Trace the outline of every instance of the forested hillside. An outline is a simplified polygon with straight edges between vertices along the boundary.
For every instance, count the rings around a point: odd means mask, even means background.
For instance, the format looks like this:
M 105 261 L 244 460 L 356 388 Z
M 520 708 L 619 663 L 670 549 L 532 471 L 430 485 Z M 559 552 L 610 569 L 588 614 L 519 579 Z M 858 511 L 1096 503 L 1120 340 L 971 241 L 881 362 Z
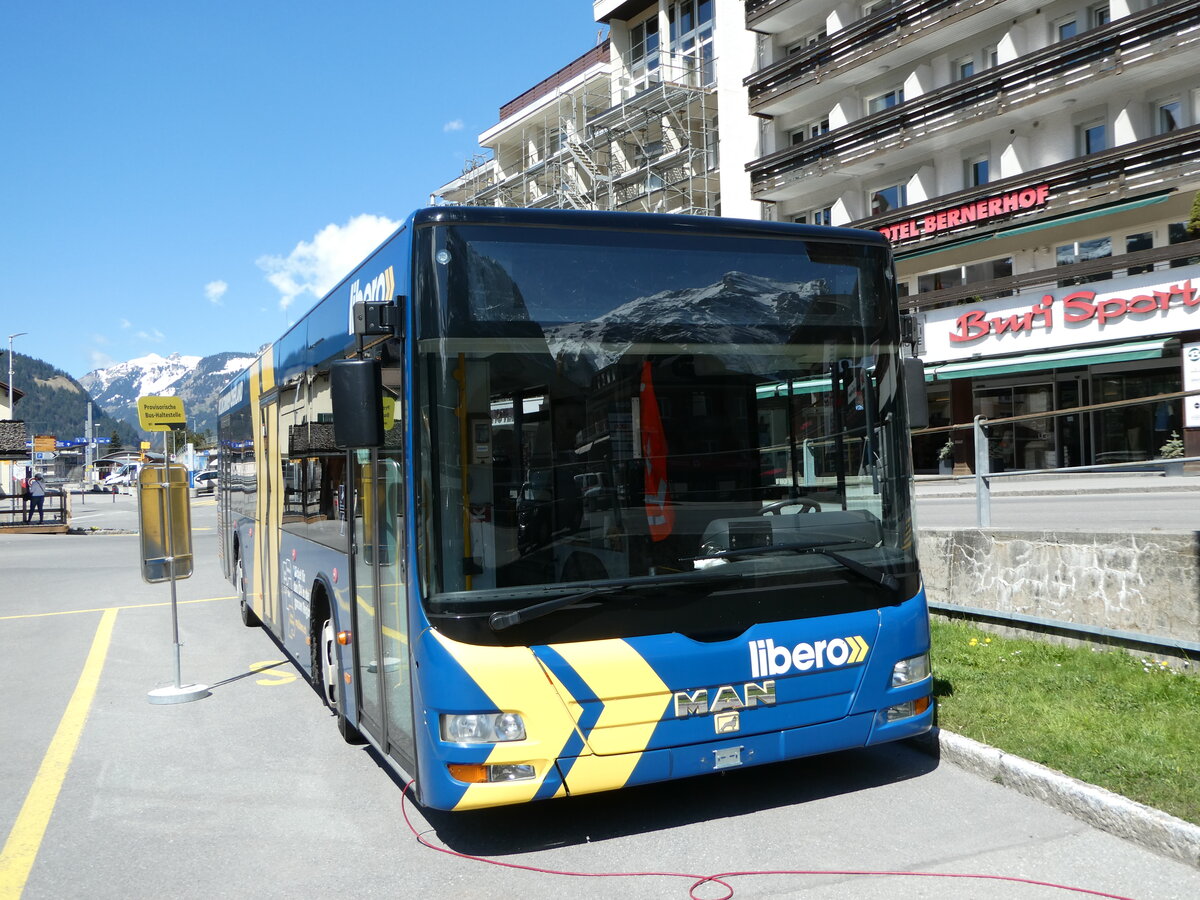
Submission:
M 72 440 L 85 436 L 89 394 L 77 381 L 65 372 L 42 361 L 19 353 L 13 353 L 13 380 L 17 390 L 25 392 L 25 396 L 18 401 L 13 417 L 26 423 L 26 433 L 29 438 L 36 434 L 50 434 L 61 440 Z M 93 405 L 93 423 L 97 426 L 96 437 L 110 438 L 115 430 L 124 447 L 137 447 L 140 439 L 135 428 L 108 415 L 97 406 Z M 7 379 L 7 359 L 5 359 L 2 377 Z

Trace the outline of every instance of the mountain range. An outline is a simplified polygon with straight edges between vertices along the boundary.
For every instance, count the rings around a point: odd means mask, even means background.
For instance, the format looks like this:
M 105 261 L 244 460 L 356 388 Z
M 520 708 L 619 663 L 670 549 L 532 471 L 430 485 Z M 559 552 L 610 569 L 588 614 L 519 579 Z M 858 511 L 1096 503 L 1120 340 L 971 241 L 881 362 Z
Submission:
M 182 398 L 190 430 L 199 434 L 209 433 L 210 440 L 215 440 L 217 415 L 217 394 L 229 379 L 247 367 L 254 359 L 254 354 L 243 352 L 225 352 L 205 357 L 187 356 L 176 353 L 166 357 L 153 354 L 87 373 L 78 381 L 103 410 L 115 418 L 129 423 L 136 428 L 138 422 L 137 399 L 146 396 L 178 396 Z

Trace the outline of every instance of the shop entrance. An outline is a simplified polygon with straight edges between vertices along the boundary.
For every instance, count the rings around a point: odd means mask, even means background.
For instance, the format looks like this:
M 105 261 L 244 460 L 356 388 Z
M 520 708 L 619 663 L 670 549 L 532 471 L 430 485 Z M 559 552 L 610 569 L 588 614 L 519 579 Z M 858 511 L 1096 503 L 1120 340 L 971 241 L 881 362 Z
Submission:
M 1017 469 L 1034 469 L 1051 468 L 1058 465 L 1056 432 L 1053 418 L 1048 415 L 993 427 L 990 431 L 989 440 L 990 470 L 996 472 Z M 1004 385 L 976 385 L 974 390 L 975 410 L 988 419 L 995 419 L 1049 412 L 1055 408 L 1055 383 L 1042 381 L 1015 383 Z
M 1095 463 L 1100 464 L 1148 460 L 1158 457 L 1160 449 L 1174 431 L 1182 432 L 1180 419 L 1181 405 L 1177 400 L 1098 411 L 1092 415 L 1092 427 L 1096 449 Z M 1181 391 L 1181 372 L 1177 364 L 1147 370 L 1147 361 L 1111 367 L 1110 371 L 1092 372 L 1092 392 L 1096 404 Z

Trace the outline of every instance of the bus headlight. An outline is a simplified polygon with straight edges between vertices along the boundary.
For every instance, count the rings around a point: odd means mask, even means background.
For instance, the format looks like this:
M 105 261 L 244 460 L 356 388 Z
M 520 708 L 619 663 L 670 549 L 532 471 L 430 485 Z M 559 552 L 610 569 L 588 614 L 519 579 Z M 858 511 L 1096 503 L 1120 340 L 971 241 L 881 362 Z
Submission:
M 894 665 L 891 681 L 891 686 L 896 687 L 921 681 L 930 675 L 930 667 L 929 654 L 925 653 L 898 662 Z
M 494 743 L 525 740 L 526 734 L 522 718 L 518 713 L 481 713 L 477 714 L 442 714 L 440 718 L 440 729 L 442 739 L 449 742 L 462 743 Z

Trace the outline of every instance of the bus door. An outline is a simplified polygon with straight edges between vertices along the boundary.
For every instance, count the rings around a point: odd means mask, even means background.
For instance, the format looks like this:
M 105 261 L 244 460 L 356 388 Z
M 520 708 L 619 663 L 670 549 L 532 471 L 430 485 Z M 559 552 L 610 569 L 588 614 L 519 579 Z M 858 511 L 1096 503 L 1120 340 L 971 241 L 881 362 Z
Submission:
M 407 766 L 412 766 L 414 745 L 409 660 L 408 625 L 403 521 L 404 473 L 400 451 L 390 448 L 353 451 L 353 478 L 357 499 L 354 539 L 356 665 L 363 727 L 386 750 Z

